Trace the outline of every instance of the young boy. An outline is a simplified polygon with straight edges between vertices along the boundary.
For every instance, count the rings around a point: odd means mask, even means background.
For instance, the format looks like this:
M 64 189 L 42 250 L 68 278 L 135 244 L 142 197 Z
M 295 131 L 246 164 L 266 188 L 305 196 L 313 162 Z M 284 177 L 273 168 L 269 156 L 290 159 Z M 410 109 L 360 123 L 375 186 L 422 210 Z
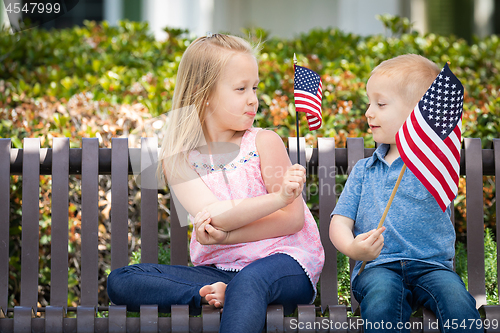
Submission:
M 483 332 L 474 297 L 469 294 L 459 276 L 452 270 L 454 254 L 455 231 L 450 219 L 450 206 L 443 212 L 434 198 L 408 168 L 405 172 L 382 228 L 375 230 L 382 215 L 398 176 L 404 164 L 399 155 L 395 135 L 440 72 L 436 64 L 419 55 L 407 54 L 383 62 L 373 70 L 366 89 L 370 105 L 365 114 L 375 141 L 381 144 L 372 156 L 359 161 L 350 174 L 345 187 L 333 212 L 330 228 L 330 239 L 338 250 L 357 261 L 351 277 L 353 293 L 360 305 L 365 332 L 410 332 L 409 320 L 413 310 L 422 305 L 435 313 L 441 332 Z M 362 261 L 369 261 L 364 270 L 358 275 Z

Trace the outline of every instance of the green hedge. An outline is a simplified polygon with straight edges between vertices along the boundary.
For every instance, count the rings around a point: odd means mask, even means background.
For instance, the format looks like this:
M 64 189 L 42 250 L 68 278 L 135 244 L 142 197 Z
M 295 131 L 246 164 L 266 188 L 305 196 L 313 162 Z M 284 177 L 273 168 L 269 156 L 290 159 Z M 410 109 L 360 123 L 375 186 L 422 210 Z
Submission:
M 41 137 L 43 147 L 50 147 L 52 137 L 61 136 L 71 137 L 71 147 L 80 147 L 82 137 L 99 137 L 102 146 L 110 147 L 110 138 L 118 136 L 140 137 L 157 117 L 170 109 L 177 68 L 182 54 L 193 38 L 186 30 L 166 29 L 168 39 L 156 42 L 146 23 L 123 21 L 117 27 L 87 21 L 83 27 L 48 31 L 35 28 L 14 35 L 0 31 L 0 137 L 10 137 L 15 147 L 21 148 L 24 137 Z M 241 35 L 264 41 L 260 59 L 259 111 L 255 126 L 275 129 L 282 137 L 295 136 L 295 113 L 293 103 L 293 53 L 297 54 L 299 63 L 316 71 L 322 76 L 324 87 L 323 109 L 324 121 L 322 128 L 312 133 L 308 131 L 305 116 L 301 115 L 301 135 L 306 137 L 308 144 L 314 145 L 317 137 L 336 137 L 337 146 L 343 146 L 347 137 L 364 137 L 366 146 L 374 146 L 364 115 L 367 103 L 365 85 L 372 69 L 383 60 L 405 53 L 417 53 L 425 56 L 442 66 L 448 61 L 452 70 L 465 86 L 463 137 L 480 137 L 486 149 L 500 131 L 500 42 L 498 36 L 476 39 L 470 44 L 453 36 L 446 37 L 433 34 L 420 35 L 411 31 L 411 25 L 400 17 L 380 17 L 388 35 L 360 36 L 333 29 L 317 29 L 288 40 L 271 37 L 261 29 L 245 30 Z M 18 176 L 12 179 L 10 264 L 12 272 L 10 281 L 11 305 L 16 305 L 19 298 L 19 273 L 21 184 Z M 79 256 L 79 228 L 81 223 L 78 178 L 76 185 L 70 189 L 70 281 L 69 304 L 75 305 L 78 295 L 79 266 L 74 263 Z M 109 179 L 100 177 L 100 210 L 100 268 L 103 273 L 109 268 Z M 49 192 L 50 176 L 43 181 L 40 197 L 41 230 L 50 234 Z M 495 221 L 494 200 L 495 189 L 490 177 L 485 177 L 484 201 L 486 226 L 493 226 Z M 40 282 L 49 284 L 50 269 L 50 236 L 40 239 Z M 137 235 L 140 227 L 138 197 L 135 185 L 131 180 L 129 224 L 133 235 Z M 455 205 L 459 240 L 465 231 L 465 189 L 462 182 Z M 168 206 L 168 193 L 160 193 L 160 207 Z M 317 197 L 312 197 L 309 205 L 317 218 Z M 100 303 L 106 303 L 107 297 L 102 282 L 100 286 Z M 159 213 L 160 221 L 168 221 L 168 211 L 162 208 Z M 169 239 L 160 238 L 161 247 L 168 250 Z M 160 224 L 161 233 L 168 236 L 167 225 Z M 131 240 L 132 250 L 137 249 L 140 240 Z M 39 302 L 44 306 L 48 301 L 43 292 Z
M 261 82 L 259 89 L 261 94 L 260 115 L 257 119 L 257 125 L 279 127 L 278 131 L 283 137 L 293 134 L 293 75 L 292 56 L 296 52 L 300 64 L 311 68 L 321 74 L 325 87 L 323 106 L 325 124 L 314 136 L 336 136 L 343 143 L 345 136 L 364 136 L 368 127 L 362 116 L 367 103 L 364 87 L 371 70 L 383 60 L 405 53 L 416 53 L 424 55 L 441 66 L 450 61 L 452 70 L 464 84 L 466 92 L 464 107 L 464 137 L 483 137 L 485 147 L 499 133 L 500 75 L 500 40 L 495 35 L 469 43 L 453 36 L 447 37 L 430 34 L 423 36 L 416 33 L 405 34 L 395 37 L 387 37 L 380 35 L 363 37 L 332 29 L 328 30 L 314 30 L 290 40 L 271 38 L 262 30 L 245 31 L 264 41 L 260 65 Z M 26 101 L 51 97 L 65 102 L 77 93 L 90 92 L 94 100 L 107 102 L 113 105 L 143 103 L 154 116 L 169 111 L 177 67 L 183 52 L 192 40 L 183 30 L 166 29 L 169 37 L 163 42 L 155 41 L 146 23 L 125 22 L 113 27 L 88 21 L 85 26 L 64 30 L 46 30 L 33 29 L 14 35 L 0 33 L 0 107 L 14 107 Z M 308 134 L 306 123 L 302 122 L 301 133 Z M 386 20 L 385 24 L 393 27 L 400 23 Z
M 244 32 L 264 40 L 260 66 L 261 83 L 259 87 L 261 96 L 260 109 L 257 125 L 267 127 L 278 127 L 278 132 L 284 137 L 293 134 L 293 52 L 298 55 L 299 64 L 309 67 L 321 74 L 324 84 L 323 110 L 325 117 L 324 125 L 313 136 L 336 136 L 341 144 L 347 136 L 366 136 L 367 126 L 363 116 L 367 101 L 364 88 L 371 70 L 381 61 L 405 53 L 419 53 L 441 65 L 450 60 L 452 70 L 464 84 L 466 92 L 464 107 L 464 137 L 481 137 L 486 148 L 500 130 L 499 114 L 500 94 L 500 42 L 498 36 L 494 35 L 468 44 L 465 40 L 429 34 L 423 36 L 414 32 L 388 37 L 380 35 L 363 37 L 336 30 L 314 30 L 289 40 L 268 37 L 267 32 L 258 29 Z M 0 32 L 0 108 L 10 108 L 35 100 L 53 98 L 64 103 L 76 94 L 83 92 L 91 93 L 93 100 L 106 102 L 112 105 L 142 103 L 154 116 L 169 111 L 177 67 L 183 52 L 192 40 L 185 31 L 167 28 L 168 38 L 161 42 L 155 41 L 146 23 L 123 21 L 116 27 L 111 27 L 105 22 L 100 25 L 88 21 L 84 27 L 62 30 L 46 30 L 33 29 L 13 35 Z M 393 31 L 404 32 L 411 28 L 398 21 L 381 18 L 382 22 Z M 302 121 L 301 134 L 308 134 L 306 123 Z M 12 136 L 17 133 L 3 130 L 0 134 Z M 367 137 L 367 145 L 374 143 Z

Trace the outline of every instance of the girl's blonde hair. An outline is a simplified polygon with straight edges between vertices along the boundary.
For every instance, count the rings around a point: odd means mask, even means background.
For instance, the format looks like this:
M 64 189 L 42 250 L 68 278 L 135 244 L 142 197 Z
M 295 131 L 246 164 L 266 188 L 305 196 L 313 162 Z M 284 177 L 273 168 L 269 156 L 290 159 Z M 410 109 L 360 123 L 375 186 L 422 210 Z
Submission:
M 404 54 L 382 62 L 372 70 L 371 76 L 378 75 L 382 75 L 393 78 L 395 86 L 399 89 L 399 92 L 404 101 L 413 109 L 420 99 L 425 93 L 440 72 L 439 67 L 432 61 L 422 56 L 414 54 Z
M 188 160 L 189 153 L 204 141 L 203 126 L 206 114 L 206 104 L 211 94 L 215 91 L 216 85 L 228 61 L 234 53 L 239 52 L 251 55 L 256 57 L 259 45 L 253 46 L 242 38 L 229 35 L 216 34 L 209 36 L 200 37 L 191 43 L 184 53 L 179 65 L 173 97 L 172 109 L 169 113 L 167 127 L 160 151 L 157 176 L 160 182 L 164 182 L 164 171 L 175 177 L 183 177 L 185 168 L 189 167 Z

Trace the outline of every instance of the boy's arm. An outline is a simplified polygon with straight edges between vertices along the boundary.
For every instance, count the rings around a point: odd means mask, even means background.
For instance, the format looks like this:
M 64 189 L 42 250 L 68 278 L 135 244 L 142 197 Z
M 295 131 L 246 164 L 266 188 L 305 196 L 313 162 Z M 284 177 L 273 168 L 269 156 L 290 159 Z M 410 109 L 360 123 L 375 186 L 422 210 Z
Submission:
M 385 226 L 377 230 L 373 229 L 366 233 L 360 234 L 355 238 L 353 234 L 354 220 L 341 215 L 334 215 L 331 221 L 329 233 L 331 241 L 338 250 L 352 259 L 360 261 L 371 261 L 378 257 L 384 245 L 384 238 L 382 233 L 385 229 Z

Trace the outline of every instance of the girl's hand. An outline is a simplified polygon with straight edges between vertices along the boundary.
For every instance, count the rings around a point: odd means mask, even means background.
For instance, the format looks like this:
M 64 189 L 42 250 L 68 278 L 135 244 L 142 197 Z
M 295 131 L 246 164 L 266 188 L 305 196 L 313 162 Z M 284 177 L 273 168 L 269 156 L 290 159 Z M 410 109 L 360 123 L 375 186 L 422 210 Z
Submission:
M 210 224 L 211 220 L 209 211 L 204 210 L 196 215 L 194 221 L 194 226 L 193 228 L 196 233 L 196 238 L 199 243 L 203 245 L 207 245 L 220 244 L 224 242 L 227 238 L 230 232 L 223 231 L 215 228 Z
M 366 233 L 360 234 L 356 237 L 352 243 L 351 243 L 349 252 L 351 258 L 359 261 L 370 261 L 375 259 L 379 256 L 384 245 L 384 236 L 381 234 L 385 231 L 386 227 L 382 227 L 379 229 L 373 229 Z
M 294 164 L 288 169 L 283 177 L 281 189 L 279 193 L 281 200 L 287 205 L 291 204 L 302 192 L 304 184 L 306 180 L 306 169 L 302 166 L 298 164 Z

